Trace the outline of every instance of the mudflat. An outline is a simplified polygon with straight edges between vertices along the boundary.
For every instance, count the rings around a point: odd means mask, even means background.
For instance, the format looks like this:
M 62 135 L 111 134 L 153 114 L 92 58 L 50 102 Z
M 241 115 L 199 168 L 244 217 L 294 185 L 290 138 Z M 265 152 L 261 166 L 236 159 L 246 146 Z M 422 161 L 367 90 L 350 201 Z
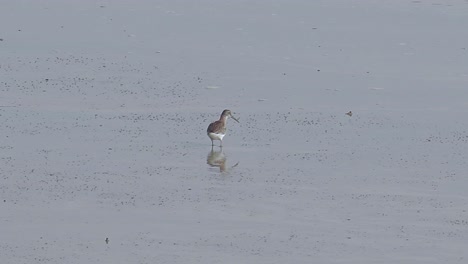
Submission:
M 466 263 L 468 256 L 468 180 L 466 173 L 468 166 L 468 36 L 466 32 L 468 5 L 467 1 L 277 1 L 74 1 L 5 1 L 0 8 L 0 203 L 1 263 L 453 263 Z M 218 119 L 222 109 L 230 109 L 241 123 L 229 121 L 222 148 L 213 146 L 206 133 L 208 124 Z

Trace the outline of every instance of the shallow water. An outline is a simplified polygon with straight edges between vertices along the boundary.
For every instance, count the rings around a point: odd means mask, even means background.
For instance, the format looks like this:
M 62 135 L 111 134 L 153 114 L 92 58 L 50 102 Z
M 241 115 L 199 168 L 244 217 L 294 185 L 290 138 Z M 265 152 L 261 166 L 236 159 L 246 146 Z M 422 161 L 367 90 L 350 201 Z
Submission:
M 143 2 L 130 6 L 123 2 L 80 2 L 73 9 L 56 1 L 32 2 L 39 11 L 33 12 L 20 3 L 10 3 L 1 11 L 0 22 L 10 25 L 2 37 L 0 114 L 2 139 L 0 149 L 2 258 L 8 263 L 36 262 L 59 263 L 135 263 L 309 263 L 311 259 L 324 263 L 458 263 L 466 259 L 468 203 L 466 174 L 468 141 L 466 90 L 466 54 L 458 44 L 467 39 L 460 34 L 465 17 L 459 15 L 468 5 L 461 1 L 450 1 L 450 6 L 408 1 L 377 4 L 366 0 L 358 3 L 317 1 L 311 4 L 299 1 L 286 5 L 280 1 L 245 3 L 223 3 L 204 1 L 195 6 L 188 2 Z M 212 146 L 205 129 L 227 107 L 241 123 L 229 121 L 223 148 Z M 434 44 L 428 41 L 441 34 L 452 42 Z M 8 14 L 26 12 L 17 19 Z M 340 14 L 333 22 L 328 14 Z M 447 19 L 436 24 L 434 17 Z

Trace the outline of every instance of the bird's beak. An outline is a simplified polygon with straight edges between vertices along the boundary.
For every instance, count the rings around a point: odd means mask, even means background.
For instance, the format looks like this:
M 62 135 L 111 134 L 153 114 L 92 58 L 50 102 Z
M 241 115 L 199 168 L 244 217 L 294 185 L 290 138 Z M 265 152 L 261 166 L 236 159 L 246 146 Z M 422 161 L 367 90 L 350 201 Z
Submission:
M 232 119 L 239 123 L 239 120 L 237 119 L 233 116 L 231 115 L 233 114 L 230 115 Z

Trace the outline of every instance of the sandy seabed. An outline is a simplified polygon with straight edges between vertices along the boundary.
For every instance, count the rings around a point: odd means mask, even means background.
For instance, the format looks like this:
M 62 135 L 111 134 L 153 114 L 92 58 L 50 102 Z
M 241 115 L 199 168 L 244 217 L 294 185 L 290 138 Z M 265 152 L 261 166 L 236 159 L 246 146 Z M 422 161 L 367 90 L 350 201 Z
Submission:
M 0 263 L 370 263 L 466 263 L 468 259 L 468 47 L 468 1 L 441 1 L 280 1 L 74 1 L 45 0 L 41 1 L 3 1 L 0 6 Z M 226 108 L 231 109 L 241 123 L 229 122 L 223 148 L 212 147 L 205 128 Z

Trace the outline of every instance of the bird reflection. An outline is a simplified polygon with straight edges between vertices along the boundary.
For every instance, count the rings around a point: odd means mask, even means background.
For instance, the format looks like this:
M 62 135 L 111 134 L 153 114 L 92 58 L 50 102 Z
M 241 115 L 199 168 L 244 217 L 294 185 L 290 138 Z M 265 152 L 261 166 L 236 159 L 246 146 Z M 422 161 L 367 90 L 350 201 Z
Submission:
M 226 160 L 227 162 L 226 156 L 223 151 L 222 146 L 218 151 L 214 151 L 213 146 L 208 154 L 207 159 L 207 164 L 208 164 L 212 167 L 218 167 L 220 168 L 220 172 L 225 172 L 229 169 L 236 167 L 239 163 L 239 162 L 230 168 L 227 169 L 227 167 Z

